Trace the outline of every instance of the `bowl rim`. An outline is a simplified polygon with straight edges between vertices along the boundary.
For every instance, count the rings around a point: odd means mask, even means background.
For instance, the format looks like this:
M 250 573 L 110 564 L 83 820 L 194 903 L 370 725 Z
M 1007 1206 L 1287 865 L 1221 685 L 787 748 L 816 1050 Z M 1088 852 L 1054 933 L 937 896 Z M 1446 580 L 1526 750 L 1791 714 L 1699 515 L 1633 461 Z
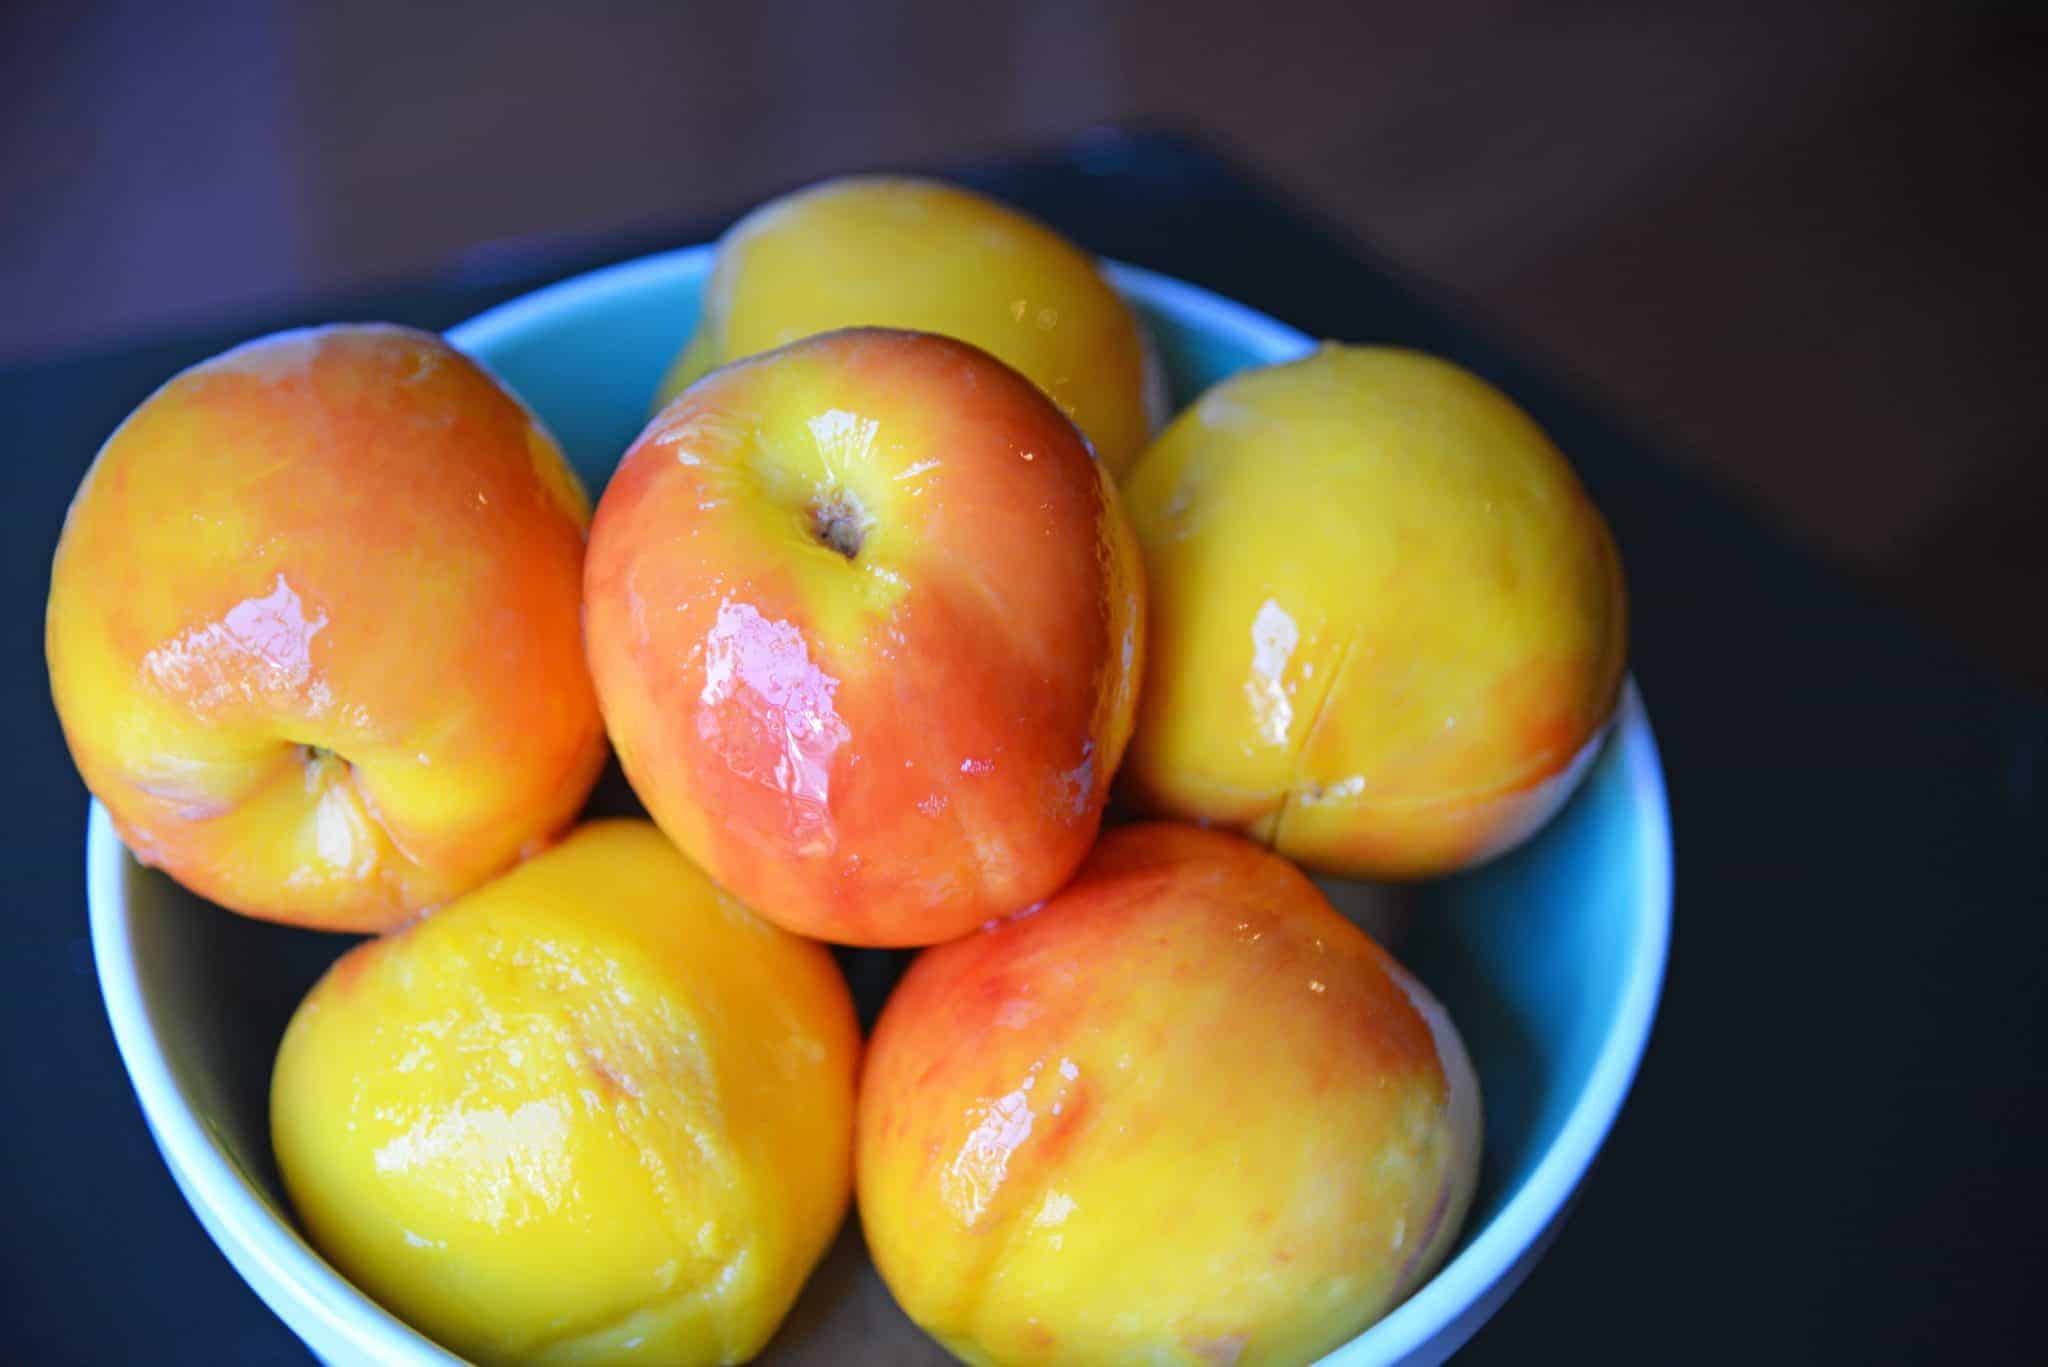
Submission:
M 716 241 L 670 249 L 567 277 L 493 306 L 445 330 L 448 342 L 469 354 L 494 345 L 566 307 L 651 284 L 667 283 L 676 277 L 710 269 L 717 247 Z M 1181 279 L 1109 258 L 1099 259 L 1105 274 L 1122 296 L 1198 320 L 1204 326 L 1245 336 L 1271 360 L 1285 359 L 1314 350 L 1315 342 L 1308 334 L 1237 301 Z
M 315 1350 L 341 1343 L 375 1361 L 458 1365 L 463 1361 L 403 1322 L 332 1268 L 289 1223 L 274 1214 L 218 1138 L 210 1133 L 178 1085 L 142 986 L 130 931 L 131 909 L 123 885 L 129 855 L 104 804 L 93 798 L 88 814 L 87 893 L 94 961 L 113 1034 L 150 1131 L 179 1188 L 217 1246 L 266 1304 Z M 281 1298 L 314 1322 L 310 1325 L 282 1312 Z
M 127 855 L 107 811 L 95 798 L 90 805 L 86 846 L 88 913 L 95 965 L 115 1042 L 154 1138 L 177 1184 L 228 1261 L 294 1332 L 383 1361 L 456 1364 L 460 1359 L 401 1321 L 325 1263 L 288 1221 L 279 1219 L 197 1115 L 177 1085 L 142 990 L 123 881 Z M 1551 1143 L 1487 1226 L 1403 1303 L 1321 1361 L 1347 1367 L 1402 1360 L 1460 1324 L 1560 1219 L 1615 1122 L 1647 1047 L 1665 976 L 1673 918 L 1672 846 L 1667 792 L 1659 753 L 1638 686 L 1629 678 L 1607 744 L 1616 748 L 1634 820 L 1633 940 L 1623 966 L 1624 988 L 1587 1080 Z M 716 244 L 699 244 L 645 256 L 569 277 L 493 307 L 447 330 L 449 342 L 474 355 L 561 311 L 708 267 Z M 1131 300 L 1249 342 L 1267 364 L 1304 355 L 1316 345 L 1308 335 L 1245 305 L 1183 280 L 1113 260 L 1103 260 L 1105 274 Z
M 1449 1327 L 1515 1269 L 1519 1259 L 1561 1221 L 1610 1131 L 1633 1084 L 1649 1040 L 1665 977 L 1673 915 L 1672 853 L 1668 800 L 1660 755 L 1639 688 L 1632 675 L 1626 681 L 1607 746 L 1613 747 L 1630 800 L 1636 849 L 1631 948 L 1622 965 L 1623 990 L 1586 1082 L 1555 1136 L 1521 1184 L 1488 1224 L 1409 1298 L 1353 1340 L 1321 1359 L 1331 1367 L 1366 1367 L 1370 1363 L 1400 1361 Z

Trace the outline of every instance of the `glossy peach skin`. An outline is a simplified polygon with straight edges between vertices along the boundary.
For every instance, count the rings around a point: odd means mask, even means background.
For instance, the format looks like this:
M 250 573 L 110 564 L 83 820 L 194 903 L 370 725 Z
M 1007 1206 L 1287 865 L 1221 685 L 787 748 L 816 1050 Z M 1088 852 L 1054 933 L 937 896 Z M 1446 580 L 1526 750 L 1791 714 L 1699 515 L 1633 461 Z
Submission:
M 1045 225 L 993 199 L 945 183 L 909 177 L 855 176 L 826 181 L 769 202 L 745 217 L 721 239 L 697 327 L 661 388 L 661 404 L 715 367 L 825 331 L 853 326 L 881 326 L 941 333 L 985 349 L 1043 388 L 1084 433 L 1113 474 L 1121 475 L 1167 412 L 1164 380 L 1136 318 L 1090 257 Z
M 179 374 L 146 400 L 104 445 L 73 501 L 54 559 L 45 637 L 52 692 L 74 760 L 135 854 L 217 903 L 251 915 L 323 928 L 377 930 L 465 891 L 546 841 L 574 816 L 603 762 L 604 736 L 582 658 L 577 611 L 588 502 L 549 435 L 490 375 L 436 336 L 388 326 L 343 326 L 261 338 Z
M 1087 852 L 1128 733 L 1141 661 L 1143 607 L 1137 553 L 1111 483 L 1068 422 L 1028 381 L 971 346 L 931 335 L 862 329 L 823 335 L 712 373 L 661 413 L 630 449 L 602 499 L 593 527 L 585 590 L 588 655 L 607 723 L 628 778 L 661 827 L 714 876 L 766 916 L 800 933 L 852 944 L 909 945 L 938 942 L 1052 894 Z
M 968 1363 L 1304 1363 L 1360 1332 L 1428 1277 L 1453 1244 L 1476 1182 L 1480 1111 L 1476 1081 L 1455 1030 L 1431 997 L 1366 936 L 1338 915 L 1295 867 L 1233 835 L 1162 823 L 1107 832 L 1074 881 L 1043 908 L 921 954 L 889 1000 L 871 1038 L 861 1085 L 856 1146 L 858 1200 L 868 1245 L 889 1288 L 910 1316 Z
M 350 951 L 305 998 L 279 1045 L 271 1097 L 273 1144 L 286 1190 L 310 1238 L 348 1277 L 411 1323 L 479 1363 L 734 1363 L 755 1355 L 775 1330 L 845 1215 L 851 1184 L 851 1126 L 860 1039 L 848 989 L 825 949 L 770 927 L 722 892 L 644 820 L 587 824 L 549 851 L 413 925 Z
M 1143 811 L 1238 829 L 1319 872 L 1404 880 L 1448 873 L 1506 851 L 1538 828 L 1572 792 L 1617 705 L 1627 655 L 1627 598 L 1620 562 L 1606 525 L 1556 446 L 1507 397 L 1456 365 L 1414 351 L 1329 345 L 1296 362 L 1243 372 L 1208 390 L 1148 448 L 1122 488 L 1146 557 L 1154 648 L 1125 780 Z

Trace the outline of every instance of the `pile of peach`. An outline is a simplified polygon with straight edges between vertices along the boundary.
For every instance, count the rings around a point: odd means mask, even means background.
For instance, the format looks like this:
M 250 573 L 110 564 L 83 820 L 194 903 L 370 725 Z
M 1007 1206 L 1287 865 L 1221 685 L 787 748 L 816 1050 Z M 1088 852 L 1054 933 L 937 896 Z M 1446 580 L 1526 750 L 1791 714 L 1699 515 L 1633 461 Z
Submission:
M 271 1102 L 276 1159 L 303 1229 L 340 1271 L 423 1331 L 482 1361 L 740 1362 L 763 1349 L 857 1196 L 867 1247 L 907 1315 L 968 1362 L 1304 1362 L 1361 1331 L 1426 1279 L 1452 1248 L 1478 1172 L 1479 1096 L 1457 1032 L 1431 996 L 1296 869 L 1379 880 L 1433 877 L 1493 856 L 1527 836 L 1567 797 L 1615 708 L 1626 652 L 1622 574 L 1606 529 L 1556 449 L 1510 401 L 1453 365 L 1403 350 L 1335 346 L 1218 384 L 1170 422 L 1147 338 L 1090 258 L 1043 227 L 985 199 L 923 182 L 853 179 L 764 206 L 723 240 L 695 333 L 594 511 L 545 428 L 482 367 L 430 334 L 347 325 L 256 340 L 170 379 L 110 437 L 76 496 L 56 554 L 46 633 L 52 689 L 76 764 L 136 855 L 228 909 L 303 926 L 373 932 L 307 995 L 278 1051 Z M 821 942 L 922 947 L 864 1045 L 844 979 Z M 576 823 L 608 750 L 654 820 Z M 1100 831 L 1113 786 L 1141 823 Z

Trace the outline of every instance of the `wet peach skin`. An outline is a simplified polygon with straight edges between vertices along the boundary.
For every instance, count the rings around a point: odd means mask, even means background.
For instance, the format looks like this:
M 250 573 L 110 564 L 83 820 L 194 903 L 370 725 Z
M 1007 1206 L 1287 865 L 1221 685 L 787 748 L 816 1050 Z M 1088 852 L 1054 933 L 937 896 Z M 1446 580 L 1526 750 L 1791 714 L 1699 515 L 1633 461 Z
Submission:
M 1613 538 L 1561 452 L 1507 396 L 1449 362 L 1403 349 L 1329 344 L 1298 361 L 1241 372 L 1206 391 L 1148 448 L 1122 485 L 1152 590 L 1153 664 L 1124 778 L 1135 805 L 1150 814 L 1232 827 L 1319 871 L 1351 877 L 1412 880 L 1450 873 L 1511 849 L 1555 814 L 1583 774 L 1618 703 L 1627 657 L 1627 590 Z
M 933 335 L 866 329 L 827 334 L 711 374 L 663 411 L 627 453 L 596 514 L 585 578 L 587 649 L 605 718 L 627 775 L 658 823 L 683 849 L 765 916 L 801 933 L 852 944 L 901 945 L 937 942 L 1052 894 L 1086 854 L 1129 732 L 1143 642 L 1137 551 L 1111 485 L 1070 423 L 1029 382 L 975 348 Z
M 52 691 L 75 762 L 133 850 L 205 896 L 243 913 L 319 927 L 373 931 L 462 892 L 544 842 L 578 810 L 603 759 L 603 735 L 580 650 L 578 594 L 588 503 L 551 439 L 493 378 L 436 336 L 364 325 L 282 334 L 247 344 L 175 377 L 146 401 L 106 443 L 76 496 L 54 559 L 46 641 Z
M 739 1362 L 761 1351 L 843 1219 L 850 1194 L 852 1113 L 860 1034 L 846 985 L 825 949 L 764 924 L 713 884 L 646 821 L 601 821 L 399 933 L 366 942 L 339 960 L 299 1007 L 279 1046 L 272 1095 L 272 1134 L 280 1172 L 299 1217 L 324 1254 L 371 1295 L 479 1363 Z
M 1042 908 L 921 954 L 889 1001 L 869 1043 L 857 1118 L 857 1194 L 869 1248 L 894 1295 L 911 1317 L 967 1362 L 1304 1362 L 1355 1334 L 1422 1283 L 1453 1244 L 1476 1179 L 1480 1107 L 1470 1063 L 1443 1011 L 1392 959 L 1334 911 L 1295 867 L 1237 837 L 1182 825 L 1141 825 L 1109 831 L 1071 884 Z

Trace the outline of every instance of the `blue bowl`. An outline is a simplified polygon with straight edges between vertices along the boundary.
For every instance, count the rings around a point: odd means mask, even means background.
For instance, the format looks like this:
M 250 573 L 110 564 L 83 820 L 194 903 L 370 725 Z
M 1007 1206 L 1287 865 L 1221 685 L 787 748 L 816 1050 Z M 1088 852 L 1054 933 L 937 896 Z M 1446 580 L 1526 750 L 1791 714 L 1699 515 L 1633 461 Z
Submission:
M 1671 856 L 1667 806 L 1657 752 L 1640 696 L 1631 683 L 1600 754 L 1571 803 L 1532 841 L 1492 865 L 1417 889 L 1401 957 L 1441 998 L 1460 1027 L 1480 1076 L 1485 1104 L 1485 1150 L 1476 1200 L 1453 1258 L 1405 1303 L 1326 1360 L 1347 1367 L 1437 1363 L 1463 1343 L 1520 1283 L 1548 1245 L 1621 1106 L 1645 1047 L 1661 985 L 1671 925 Z M 304 1243 L 291 1224 L 268 1148 L 267 1081 L 276 1043 L 296 999 L 346 942 L 248 921 L 220 912 L 131 860 L 96 803 L 87 839 L 91 928 L 102 988 L 120 1051 L 167 1165 L 205 1227 L 252 1287 L 321 1357 L 335 1363 L 449 1363 L 455 1360 L 362 1295 Z M 449 339 L 491 367 L 554 431 L 589 488 L 597 492 L 644 422 L 660 377 L 694 321 L 712 250 L 698 246 L 573 278 L 493 310 L 450 331 Z M 1312 342 L 1297 331 L 1201 289 L 1132 267 L 1109 265 L 1110 276 L 1148 325 L 1178 407 L 1230 372 L 1299 356 Z M 767 1356 L 772 1360 L 944 1360 L 892 1310 L 851 1232 L 842 1238 Z M 1341 906 L 1372 899 L 1368 889 L 1331 887 Z

